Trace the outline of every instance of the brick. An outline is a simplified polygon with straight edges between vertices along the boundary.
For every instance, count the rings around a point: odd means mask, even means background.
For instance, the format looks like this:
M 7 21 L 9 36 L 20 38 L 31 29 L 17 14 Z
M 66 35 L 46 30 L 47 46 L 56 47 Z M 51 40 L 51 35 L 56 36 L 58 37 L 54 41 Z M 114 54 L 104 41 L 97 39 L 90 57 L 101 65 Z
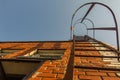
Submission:
M 73 80 L 79 80 L 78 75 L 73 75 Z
M 42 80 L 42 78 L 40 77 L 37 77 L 28 79 L 29 80 Z
M 68 59 L 68 57 L 64 57 L 63 56 L 62 61 L 67 61 Z
M 120 80 L 120 77 L 103 77 L 103 80 Z
M 90 69 L 80 69 L 77 71 L 87 71 L 94 72 L 98 72 L 98 70 Z
M 52 78 L 56 78 L 56 75 L 58 74 L 46 73 L 41 73 L 37 76 L 40 77 L 45 77 Z
M 47 70 L 59 70 L 59 67 L 47 67 L 46 71 Z
M 81 73 L 81 71 L 77 72 L 79 71 L 74 71 L 74 75 L 85 75 L 85 72 L 82 71 Z
M 38 71 L 38 72 L 47 73 L 52 73 L 52 70 L 45 70 L 41 69 L 39 70 Z
M 91 67 L 89 66 L 94 67 L 99 67 L 94 65 L 94 64 L 83 63 L 78 65 L 77 63 L 77 66 L 84 66 Z
M 78 72 L 80 70 L 76 68 L 75 69 L 74 67 L 74 72 Z M 83 70 L 80 69 L 82 72 Z
M 42 78 L 42 80 L 60 80 L 57 78 Z
M 81 59 L 81 62 L 84 63 L 90 63 L 86 60 L 88 59 Z
M 60 68 L 59 69 L 55 69 L 54 68 L 53 73 L 65 73 L 65 69 L 64 68 Z
M 68 60 L 62 60 L 61 63 L 61 65 L 67 66 Z
M 103 62 L 105 64 L 107 64 L 105 65 L 112 63 L 110 62 Z
M 63 79 L 65 74 L 57 74 L 57 78 L 62 79 Z
M 44 64 L 51 64 L 51 61 L 47 60 L 49 61 L 45 61 Z
M 41 66 L 44 67 L 56 67 L 56 65 L 53 65 L 49 63 L 45 63 Z
M 81 80 L 102 80 L 100 76 L 92 76 L 80 75 L 79 78 Z
M 118 71 L 106 70 L 98 70 L 101 72 L 108 72 L 109 73 L 114 72 L 118 72 Z
M 86 75 L 97 76 L 107 76 L 107 74 L 103 72 L 86 72 Z
M 60 64 L 62 65 L 58 65 L 55 67 L 66 68 L 67 66 L 68 65 L 64 65 Z
M 32 78 L 38 77 L 36 76 L 39 75 L 41 73 L 37 71 L 32 75 Z
M 109 76 L 114 77 L 116 76 L 116 73 L 108 73 Z
M 55 61 L 53 61 L 52 64 L 55 65 L 60 65 L 61 64 L 61 60 L 57 61 L 59 60 Z
M 117 72 L 116 75 L 120 77 L 120 72 Z
M 40 70 L 46 70 L 47 67 L 41 66 L 42 67 L 38 68 L 38 72 Z

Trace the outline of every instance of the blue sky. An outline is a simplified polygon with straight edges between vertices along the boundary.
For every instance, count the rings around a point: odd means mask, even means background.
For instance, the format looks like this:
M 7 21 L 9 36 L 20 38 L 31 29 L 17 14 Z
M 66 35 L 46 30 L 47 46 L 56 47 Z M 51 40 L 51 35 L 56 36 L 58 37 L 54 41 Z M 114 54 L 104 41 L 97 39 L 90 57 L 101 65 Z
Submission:
M 70 24 L 72 15 L 77 8 L 81 5 L 88 2 L 94 1 L 103 3 L 111 7 L 117 17 L 118 25 L 120 25 L 119 23 L 120 21 L 120 8 L 118 7 L 120 3 L 120 1 L 118 0 L 76 0 L 0 0 L 0 41 L 41 41 L 46 40 L 44 41 L 57 40 L 69 40 L 70 38 Z M 108 17 L 112 15 L 110 15 L 105 8 L 98 6 L 96 6 L 89 16 L 86 17 L 90 18 L 96 23 L 95 26 L 114 26 L 114 22 L 113 24 L 112 20 L 113 19 Z M 115 44 L 115 39 L 105 39 L 107 38 L 105 36 L 111 36 L 110 35 L 114 38 L 115 38 L 114 33 L 111 34 L 110 32 L 102 32 L 102 34 L 98 31 L 96 35 L 96 38 L 107 42 L 107 41 L 113 44 Z M 82 17 L 82 16 L 87 8 L 88 7 L 84 8 L 83 7 L 83 12 L 82 10 L 78 12 L 78 15 L 76 16 L 76 20 Z M 76 34 L 83 35 L 81 34 L 86 34 L 84 28 L 79 31 L 79 28 L 76 28 Z M 80 24 L 76 26 L 85 26 Z M 87 25 L 91 25 L 88 21 Z M 103 37 L 104 33 L 106 33 L 106 35 Z M 100 14 L 102 15 L 95 15 L 97 14 L 101 13 Z M 92 35 L 91 33 L 88 34 Z M 108 13 L 107 14 L 107 15 L 104 14 Z
M 65 40 L 69 39 L 69 27 L 71 15 L 72 15 L 71 8 L 70 9 L 71 2 L 69 2 L 69 0 L 33 0 L 0 0 L 0 12 L 1 10 L 0 17 L 0 25 L 1 29 L 0 30 L 0 34 L 1 40 L 21 40 Z

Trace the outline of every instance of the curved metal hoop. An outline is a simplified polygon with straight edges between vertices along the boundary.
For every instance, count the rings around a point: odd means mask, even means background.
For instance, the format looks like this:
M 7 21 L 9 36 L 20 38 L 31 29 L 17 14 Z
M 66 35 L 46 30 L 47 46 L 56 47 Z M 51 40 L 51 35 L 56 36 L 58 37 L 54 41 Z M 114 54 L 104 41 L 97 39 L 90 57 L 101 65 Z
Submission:
M 84 4 L 77 9 L 72 16 L 71 23 L 71 27 L 72 29 L 73 24 L 73 20 L 77 12 L 83 7 L 87 5 L 88 5 L 92 4 L 91 5 L 90 9 L 92 9 L 92 7 L 96 4 L 101 5 L 107 8 L 111 13 L 113 17 L 115 25 L 116 37 L 116 42 L 118 51 L 119 49 L 119 40 L 118 27 L 117 21 L 114 13 L 110 7 L 102 3 L 96 2 L 92 2 Z M 71 40 L 73 35 L 72 31 L 71 29 L 70 35 L 71 35 Z M 81 20 L 83 21 L 84 20 L 86 16 Z M 88 13 L 89 13 L 89 12 L 88 11 Z
M 88 34 L 87 25 L 85 23 L 77 22 L 79 23 L 75 23 L 73 27 L 73 29 L 75 29 L 76 26 L 74 26 L 80 23 L 84 25 L 87 31 L 87 36 Z M 73 36 L 74 34 L 74 30 L 73 31 Z
M 94 28 L 94 23 L 91 19 L 85 18 L 85 20 L 87 20 L 92 23 L 92 27 Z M 93 38 L 95 38 L 95 30 L 93 30 Z M 84 18 L 81 18 L 77 20 L 76 21 L 75 23 L 83 19 Z M 74 27 L 74 26 L 73 25 L 73 27 Z M 87 29 L 87 28 L 86 27 L 86 29 Z

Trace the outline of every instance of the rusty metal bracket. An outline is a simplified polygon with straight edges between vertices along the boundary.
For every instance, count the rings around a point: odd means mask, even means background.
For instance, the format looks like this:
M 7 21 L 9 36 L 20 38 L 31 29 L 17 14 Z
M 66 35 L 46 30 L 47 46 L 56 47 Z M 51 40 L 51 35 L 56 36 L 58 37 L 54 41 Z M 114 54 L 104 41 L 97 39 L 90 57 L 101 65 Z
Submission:
M 86 30 L 116 30 L 116 28 L 114 27 L 102 27 L 98 28 L 89 28 Z
M 95 3 L 92 3 L 90 7 L 83 18 L 82 17 L 81 24 L 87 16 L 95 5 Z

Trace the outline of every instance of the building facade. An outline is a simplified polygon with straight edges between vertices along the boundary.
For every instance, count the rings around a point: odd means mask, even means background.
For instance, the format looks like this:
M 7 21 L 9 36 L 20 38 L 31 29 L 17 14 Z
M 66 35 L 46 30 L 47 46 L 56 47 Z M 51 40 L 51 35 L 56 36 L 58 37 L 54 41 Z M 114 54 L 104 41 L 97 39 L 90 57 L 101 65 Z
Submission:
M 78 41 L 73 40 L 69 41 L 36 41 L 16 42 L 1 42 L 0 45 L 0 52 L 1 50 L 0 57 L 0 61 L 1 59 L 0 66 L 1 64 L 0 71 L 0 80 L 120 80 L 120 67 L 119 58 L 117 50 L 116 50 L 112 48 L 112 49 L 101 43 L 97 41 L 90 39 L 90 38 L 86 40 L 85 38 L 84 41 L 82 36 L 82 40 L 76 40 Z

